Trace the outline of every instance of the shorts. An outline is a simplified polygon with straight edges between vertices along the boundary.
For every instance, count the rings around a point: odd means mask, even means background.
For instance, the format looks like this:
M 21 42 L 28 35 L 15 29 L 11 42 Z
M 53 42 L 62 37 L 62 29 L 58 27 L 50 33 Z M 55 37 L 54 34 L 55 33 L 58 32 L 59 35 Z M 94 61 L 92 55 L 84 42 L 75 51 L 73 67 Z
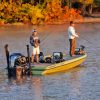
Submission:
M 32 53 L 33 55 L 40 54 L 40 50 L 39 46 L 37 47 L 33 47 L 33 52 Z

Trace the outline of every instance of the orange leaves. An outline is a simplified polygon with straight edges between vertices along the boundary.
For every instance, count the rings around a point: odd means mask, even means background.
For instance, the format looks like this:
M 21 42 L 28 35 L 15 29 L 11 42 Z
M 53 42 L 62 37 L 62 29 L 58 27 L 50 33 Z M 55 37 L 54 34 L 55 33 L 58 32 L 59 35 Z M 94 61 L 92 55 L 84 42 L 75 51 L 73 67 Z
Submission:
M 83 17 L 79 14 L 81 14 L 81 11 L 76 9 L 71 8 L 70 10 L 68 7 L 65 7 L 64 10 L 64 15 L 63 19 L 64 17 L 67 21 L 70 20 L 81 19 Z
M 63 8 L 62 9 L 60 0 L 52 0 L 51 2 L 47 2 L 46 8 L 45 9 L 45 13 L 43 13 L 45 17 L 45 22 L 50 22 L 61 21 L 62 19 L 62 23 L 64 21 L 74 20 L 77 19 L 81 19 L 82 18 L 80 14 L 81 14 L 81 11 L 74 9 L 73 8 L 69 9 L 68 6 L 66 6 Z
M 45 19 L 46 22 L 51 21 L 52 22 L 56 20 L 59 20 L 62 13 L 62 9 L 60 4 L 60 0 L 52 0 L 51 2 L 47 2 L 46 8 L 45 9 L 45 13 L 44 13 L 46 20 Z
M 4 21 L 2 22 L 6 21 L 4 22 L 8 23 L 21 22 L 26 23 L 31 22 L 33 24 L 46 23 L 52 23 L 59 22 L 63 23 L 61 22 L 65 21 L 63 22 L 71 20 L 80 19 L 82 18 L 80 14 L 81 14 L 81 11 L 77 10 L 72 8 L 73 9 L 69 9 L 66 5 L 63 9 L 61 6 L 61 0 L 47 0 L 46 3 L 45 3 L 42 5 L 37 5 L 35 6 L 27 3 L 25 4 L 19 5 L 13 2 L 12 3 L 4 2 L 0 3 L 0 19 Z

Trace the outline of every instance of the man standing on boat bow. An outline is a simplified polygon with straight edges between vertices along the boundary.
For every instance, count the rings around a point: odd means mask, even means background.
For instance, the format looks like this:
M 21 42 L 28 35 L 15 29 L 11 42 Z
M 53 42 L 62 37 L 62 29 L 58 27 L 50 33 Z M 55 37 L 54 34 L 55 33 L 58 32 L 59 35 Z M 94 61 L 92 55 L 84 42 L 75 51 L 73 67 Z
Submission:
M 32 56 L 31 59 L 32 61 L 30 62 L 34 63 L 34 56 L 36 56 L 36 62 L 39 63 L 39 59 L 40 49 L 40 40 L 38 36 L 37 30 L 35 29 L 33 30 L 32 31 L 32 35 L 30 37 L 30 43 L 33 48 Z
M 73 21 L 70 21 L 70 25 L 68 29 L 68 33 L 70 45 L 70 56 L 74 57 L 72 56 L 76 55 L 73 53 L 75 53 L 76 43 L 76 38 L 79 37 L 77 33 L 75 31 L 74 25 L 75 27 L 75 25 Z

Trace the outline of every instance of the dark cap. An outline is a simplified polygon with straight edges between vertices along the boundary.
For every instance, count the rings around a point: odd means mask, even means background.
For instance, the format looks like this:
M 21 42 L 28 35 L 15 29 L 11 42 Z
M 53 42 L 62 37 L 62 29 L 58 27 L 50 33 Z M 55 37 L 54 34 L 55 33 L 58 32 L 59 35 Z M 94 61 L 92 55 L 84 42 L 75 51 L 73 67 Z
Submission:
M 33 28 L 32 33 L 37 32 L 37 31 L 38 30 L 34 29 Z
M 70 25 L 73 24 L 75 23 L 72 21 L 70 21 Z

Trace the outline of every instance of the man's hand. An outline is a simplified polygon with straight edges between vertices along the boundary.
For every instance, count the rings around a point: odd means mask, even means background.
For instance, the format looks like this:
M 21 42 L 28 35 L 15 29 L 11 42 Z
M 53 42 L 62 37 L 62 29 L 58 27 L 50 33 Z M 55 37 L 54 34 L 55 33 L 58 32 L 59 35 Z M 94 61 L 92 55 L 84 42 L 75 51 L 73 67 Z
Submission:
M 75 33 L 79 36 L 81 34 L 79 33 Z
M 77 36 L 78 38 L 80 34 L 79 33 L 75 33 L 77 34 Z

